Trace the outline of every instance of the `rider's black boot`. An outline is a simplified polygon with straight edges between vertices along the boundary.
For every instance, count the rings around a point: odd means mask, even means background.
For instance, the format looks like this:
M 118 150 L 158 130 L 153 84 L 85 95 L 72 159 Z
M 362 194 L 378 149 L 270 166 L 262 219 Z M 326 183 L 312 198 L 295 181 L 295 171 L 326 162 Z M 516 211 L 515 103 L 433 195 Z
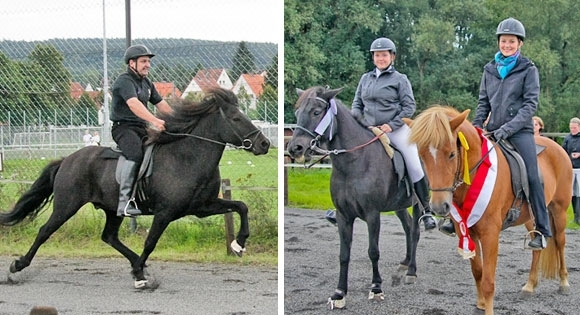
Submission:
M 452 221 L 450 220 L 442 220 L 441 222 L 440 220 L 439 231 L 445 234 L 450 236 L 454 236 L 455 234 L 455 227 Z
M 131 195 L 136 173 L 137 167 L 138 166 L 136 162 L 127 160 L 123 163 L 120 178 L 120 183 L 119 200 L 117 212 L 117 216 L 133 216 L 140 215 L 141 211 L 135 207 L 135 203 L 133 199 L 132 201 Z
M 429 203 L 429 193 L 427 180 L 425 175 L 423 178 L 414 184 L 415 192 L 418 198 L 420 203 L 423 207 L 425 212 L 422 219 L 426 230 L 432 230 L 437 226 L 432 214 Z

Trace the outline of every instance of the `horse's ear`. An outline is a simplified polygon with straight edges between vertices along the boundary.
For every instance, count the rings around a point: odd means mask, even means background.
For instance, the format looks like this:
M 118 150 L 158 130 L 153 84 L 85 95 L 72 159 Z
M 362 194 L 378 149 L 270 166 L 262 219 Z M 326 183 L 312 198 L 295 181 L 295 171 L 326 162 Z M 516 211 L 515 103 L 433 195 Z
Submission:
M 408 125 L 410 128 L 413 122 L 413 120 L 409 118 L 404 117 L 403 119 L 402 117 L 402 121 L 407 125 Z
M 456 130 L 466 119 L 469 113 L 470 113 L 470 109 L 467 109 L 454 118 L 450 120 L 450 126 L 452 130 Z
M 341 92 L 344 88 L 336 88 L 338 89 L 326 90 L 322 95 L 322 96 L 324 99 L 328 99 L 328 100 L 333 98 Z
M 304 93 L 304 90 L 297 88 L 296 89 L 296 93 L 297 93 L 299 97 Z

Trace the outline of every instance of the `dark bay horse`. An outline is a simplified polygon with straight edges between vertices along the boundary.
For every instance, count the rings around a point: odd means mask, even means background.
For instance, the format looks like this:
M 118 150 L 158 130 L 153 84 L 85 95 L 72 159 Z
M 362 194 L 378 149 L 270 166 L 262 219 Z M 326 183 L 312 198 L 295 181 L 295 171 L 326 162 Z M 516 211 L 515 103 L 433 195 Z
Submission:
M 136 288 L 145 288 L 149 285 L 144 272 L 146 261 L 170 222 L 188 215 L 203 217 L 237 211 L 241 221 L 239 231 L 231 247 L 240 256 L 244 250 L 249 231 L 247 206 L 241 201 L 225 200 L 218 198 L 221 182 L 218 164 L 227 145 L 232 145 L 257 155 L 266 154 L 271 143 L 239 108 L 237 97 L 230 91 L 223 89 L 214 89 L 199 102 L 180 101 L 173 105 L 174 113 L 170 116 L 160 116 L 166 123 L 167 132 L 161 133 L 150 132 L 151 141 L 157 145 L 147 192 L 149 211 L 154 217 L 140 257 L 118 239 L 118 231 L 124 218 L 116 215 L 119 187 L 115 179 L 116 159 L 106 159 L 101 156 L 111 148 L 92 146 L 83 148 L 64 158 L 50 163 L 44 170 L 28 191 L 24 193 L 10 212 L 0 213 L 0 225 L 15 225 L 27 217 L 34 218 L 52 197 L 53 209 L 48 221 L 43 225 L 29 251 L 10 265 L 10 272 L 15 273 L 29 266 L 39 247 L 85 204 L 90 202 L 105 212 L 106 220 L 101 239 L 128 259 L 131 265 Z
M 371 131 L 357 122 L 350 112 L 335 96 L 339 93 L 341 89 L 331 90 L 321 87 L 313 87 L 305 91 L 299 90 L 299 98 L 296 104 L 297 127 L 288 146 L 288 152 L 294 158 L 310 160 L 314 150 L 319 153 L 322 147 L 328 148 L 332 164 L 330 191 L 332 200 L 337 210 L 337 221 L 340 240 L 340 271 L 338 285 L 334 293 L 329 299 L 330 308 L 343 308 L 348 290 L 347 282 L 354 221 L 359 218 L 367 223 L 369 237 L 368 254 L 372 264 L 372 281 L 369 299 L 384 300 L 384 294 L 381 288 L 382 281 L 378 263 L 380 254 L 379 247 L 380 213 L 394 210 L 402 223 L 406 236 L 406 257 L 401 263 L 401 267 L 407 269 L 406 283 L 413 283 L 416 277 L 416 252 L 419 235 L 418 221 L 422 211 L 416 204 L 413 208 L 413 218 L 406 209 L 414 203 L 404 184 L 395 173 L 393 163 L 386 153 L 384 148 Z
M 472 222 L 467 231 L 475 245 L 474 252 L 475 256 L 470 259 L 472 272 L 477 290 L 476 309 L 485 310 L 485 315 L 491 315 L 494 311 L 495 275 L 498 256 L 499 237 L 503 222 L 514 202 L 515 197 L 512 188 L 512 180 L 508 164 L 504 155 L 497 145 L 492 142 L 488 143 L 481 130 L 477 129 L 467 120 L 469 109 L 461 113 L 450 107 L 434 106 L 420 113 L 413 121 L 406 121 L 412 128 L 410 140 L 417 144 L 432 189 L 431 200 L 431 207 L 435 214 L 442 216 L 448 216 L 453 208 L 462 210 L 473 197 L 473 191 L 469 188 L 483 182 L 483 190 L 487 187 L 489 195 L 488 201 L 479 203 L 485 210 L 479 219 Z M 538 273 L 540 267 L 544 278 L 555 278 L 557 273 L 560 279 L 559 293 L 569 292 L 564 250 L 565 244 L 566 212 L 571 200 L 572 188 L 572 166 L 567 154 L 556 142 L 544 137 L 535 137 L 536 143 L 545 148 L 538 156 L 538 160 L 546 198 L 553 237 L 549 238 L 548 245 L 543 251 L 532 251 L 532 262 L 528 280 L 521 292 L 525 296 L 531 295 L 538 284 Z M 525 224 L 529 232 L 534 228 L 527 201 L 522 201 L 521 213 L 513 225 Z M 480 170 L 485 166 L 480 162 L 493 155 L 496 162 L 491 163 L 497 167 L 495 179 L 487 181 L 487 175 L 481 176 Z M 456 231 L 460 231 L 457 222 L 455 222 Z M 471 185 L 466 184 L 467 179 L 472 180 Z M 476 202 L 483 200 L 478 197 Z

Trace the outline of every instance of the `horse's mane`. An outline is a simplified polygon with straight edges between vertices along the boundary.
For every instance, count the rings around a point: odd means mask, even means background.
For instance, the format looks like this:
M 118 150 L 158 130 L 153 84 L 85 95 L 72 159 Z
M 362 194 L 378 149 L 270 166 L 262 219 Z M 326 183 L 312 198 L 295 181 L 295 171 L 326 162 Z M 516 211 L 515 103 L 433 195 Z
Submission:
M 165 126 L 167 131 L 173 133 L 188 133 L 197 125 L 204 115 L 211 113 L 219 109 L 219 107 L 226 104 L 238 106 L 238 101 L 237 97 L 232 91 L 221 88 L 213 88 L 206 92 L 201 101 L 196 101 L 189 99 L 174 98 L 169 101 L 174 113 L 169 114 L 158 112 L 156 116 L 165 121 Z M 165 143 L 173 141 L 178 138 L 174 136 L 170 136 L 150 127 L 148 131 L 149 138 L 147 143 Z
M 419 148 L 431 147 L 439 148 L 454 141 L 449 122 L 450 118 L 456 117 L 459 113 L 456 109 L 448 106 L 432 106 L 422 112 L 413 120 L 410 137 L 410 142 L 416 143 Z

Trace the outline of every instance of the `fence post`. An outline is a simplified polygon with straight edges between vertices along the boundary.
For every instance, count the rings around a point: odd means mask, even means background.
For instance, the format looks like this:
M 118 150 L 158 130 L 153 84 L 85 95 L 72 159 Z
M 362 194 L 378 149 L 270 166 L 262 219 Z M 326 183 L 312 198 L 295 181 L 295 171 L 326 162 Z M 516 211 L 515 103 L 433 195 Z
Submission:
M 232 251 L 230 245 L 234 239 L 234 230 L 233 213 L 229 212 L 225 214 L 224 220 L 225 218 L 226 241 L 226 249 L 228 255 L 236 255 Z M 227 200 L 231 200 L 231 196 L 230 179 L 222 179 L 222 193 L 223 197 L 222 198 Z

